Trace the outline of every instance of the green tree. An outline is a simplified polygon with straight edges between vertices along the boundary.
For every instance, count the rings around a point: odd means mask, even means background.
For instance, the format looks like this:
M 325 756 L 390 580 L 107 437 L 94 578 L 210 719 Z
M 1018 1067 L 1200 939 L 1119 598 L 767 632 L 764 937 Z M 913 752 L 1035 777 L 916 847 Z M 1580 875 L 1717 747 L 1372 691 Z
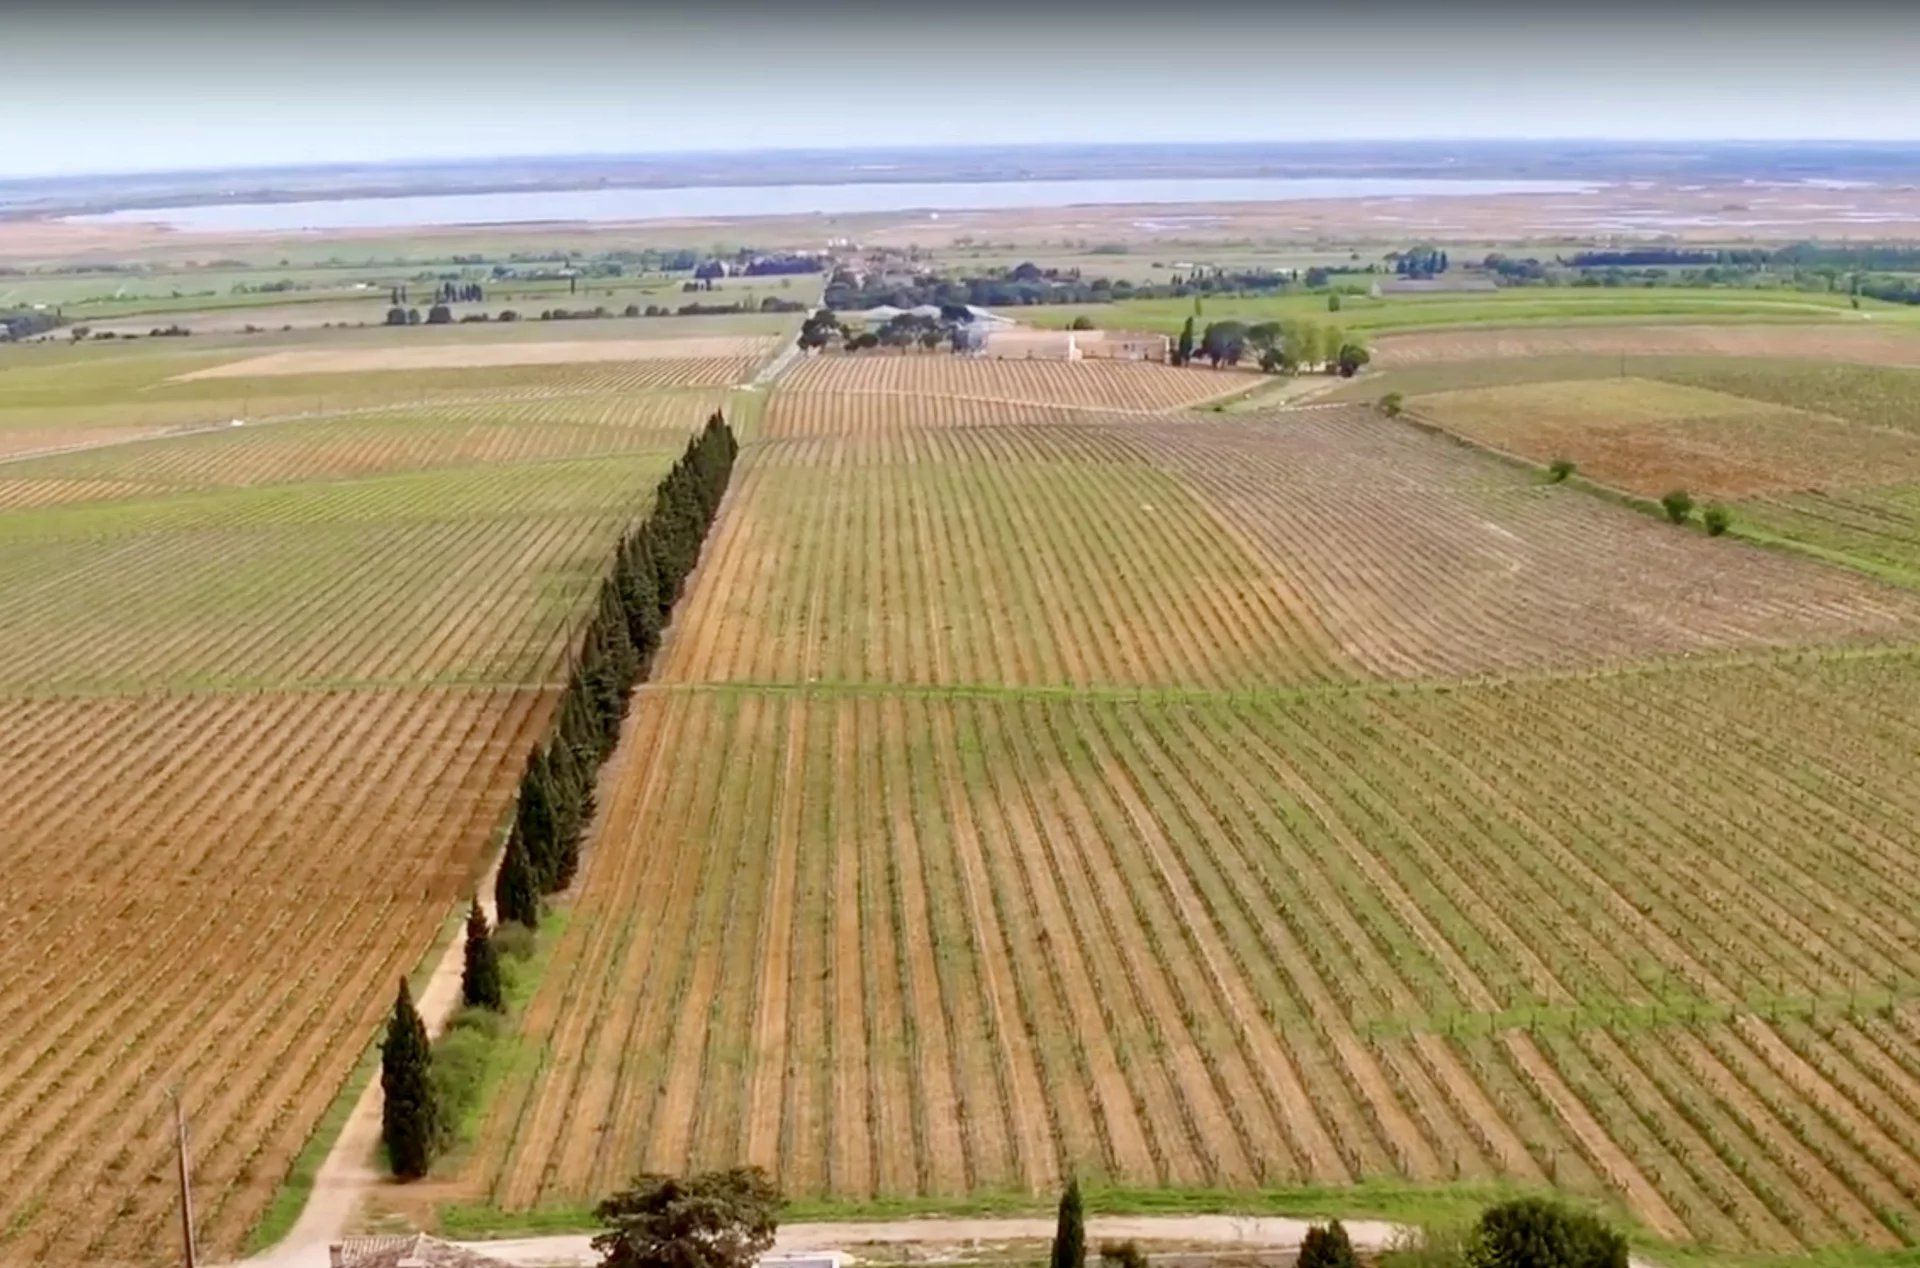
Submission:
M 1333 292 L 1328 295 L 1327 309 L 1330 312 L 1337 312 L 1341 311 L 1342 305 L 1342 296 L 1337 292 Z
M 1494 1206 L 1483 1212 L 1469 1240 L 1467 1255 L 1468 1268 L 1626 1268 L 1629 1259 L 1625 1239 L 1596 1217 L 1569 1210 L 1556 1202 L 1528 1197 Z
M 518 835 L 510 834 L 495 884 L 495 906 L 501 921 L 512 921 L 530 929 L 538 927 L 539 905 L 537 879 L 527 857 L 526 850 Z
M 498 955 L 492 939 L 492 930 L 476 896 L 471 903 L 467 920 L 462 981 L 462 996 L 465 1006 L 504 1011 L 504 1000 Z
M 1389 392 L 1382 396 L 1378 403 L 1378 407 L 1383 414 L 1388 417 L 1397 417 L 1403 412 L 1404 404 L 1402 393 L 1397 392 Z
M 1077 1178 L 1070 1178 L 1068 1185 L 1059 1202 L 1056 1232 L 1053 1240 L 1049 1264 L 1051 1268 L 1084 1268 L 1086 1249 L 1083 1206 Z
M 1335 366 L 1342 377 L 1351 378 L 1363 367 L 1371 361 L 1370 352 L 1362 345 L 1356 342 L 1349 341 L 1340 344 L 1334 357 Z
M 417 1179 L 428 1173 L 439 1128 L 439 1117 L 431 1077 L 431 1049 L 424 1024 L 412 1000 L 408 983 L 403 975 L 382 1046 L 382 1132 L 392 1174 L 401 1179 Z
M 1659 502 L 1670 523 L 1683 524 L 1688 518 L 1694 505 L 1691 495 L 1684 490 L 1674 490 L 1663 496 Z
M 750 1268 L 773 1244 L 781 1195 L 758 1167 L 744 1167 L 681 1178 L 650 1174 L 637 1177 L 629 1187 L 599 1203 L 594 1216 L 606 1229 L 593 1238 L 593 1247 L 602 1257 L 603 1268 Z
M 556 869 L 559 837 L 551 772 L 543 750 L 537 747 L 529 755 L 516 802 L 514 831 L 524 848 L 538 889 L 547 890 Z
M 1184 366 L 1190 363 L 1195 347 L 1195 319 L 1190 315 L 1185 322 L 1178 340 L 1175 356 L 1175 364 Z
M 1706 508 L 1702 514 L 1702 523 L 1708 535 L 1717 537 L 1725 533 L 1731 524 L 1731 513 L 1723 506 L 1713 505 Z
M 1340 1222 L 1336 1220 L 1325 1226 L 1315 1225 L 1309 1229 L 1302 1241 L 1297 1261 L 1297 1268 L 1359 1268 L 1358 1261 L 1348 1235 Z
M 1554 483 L 1562 483 L 1572 475 L 1576 469 L 1575 463 L 1570 459 L 1563 457 L 1553 459 L 1548 468 L 1548 479 Z

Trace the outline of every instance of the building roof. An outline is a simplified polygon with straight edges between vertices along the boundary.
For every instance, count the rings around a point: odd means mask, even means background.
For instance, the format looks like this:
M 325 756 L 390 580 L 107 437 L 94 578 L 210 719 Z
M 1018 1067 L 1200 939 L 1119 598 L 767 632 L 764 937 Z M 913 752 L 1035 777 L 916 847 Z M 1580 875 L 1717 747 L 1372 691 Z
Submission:
M 502 1261 L 479 1254 L 461 1246 L 422 1234 L 351 1237 L 329 1247 L 330 1268 L 505 1268 Z

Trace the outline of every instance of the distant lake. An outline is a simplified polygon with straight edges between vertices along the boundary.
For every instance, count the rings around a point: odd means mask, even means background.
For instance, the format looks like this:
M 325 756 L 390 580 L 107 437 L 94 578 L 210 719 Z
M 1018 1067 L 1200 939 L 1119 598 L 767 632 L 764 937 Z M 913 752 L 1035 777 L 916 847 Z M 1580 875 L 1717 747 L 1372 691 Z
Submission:
M 1407 178 L 1151 178 L 1147 179 L 865 183 L 764 186 L 719 186 L 510 192 L 209 205 L 147 209 L 134 208 L 68 218 L 76 224 L 156 223 L 187 231 L 287 231 L 541 222 L 614 222 L 690 218 L 1068 207 L 1078 205 L 1270 202 L 1369 197 L 1576 193 L 1596 188 L 1592 183 L 1571 181 Z

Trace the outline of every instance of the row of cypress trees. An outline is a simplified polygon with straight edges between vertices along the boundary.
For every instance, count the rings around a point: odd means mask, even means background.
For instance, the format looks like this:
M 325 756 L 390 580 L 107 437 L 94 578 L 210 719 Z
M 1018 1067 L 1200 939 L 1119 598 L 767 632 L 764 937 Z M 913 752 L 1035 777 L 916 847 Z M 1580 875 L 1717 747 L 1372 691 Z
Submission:
M 730 476 L 739 445 L 721 413 L 715 412 L 659 486 L 648 517 L 623 538 L 586 625 L 550 736 L 529 755 L 495 891 L 498 917 L 535 928 L 541 896 L 567 888 L 577 870 L 581 837 L 592 812 L 596 773 L 617 742 L 630 690 L 647 672 L 669 615 L 699 554 Z M 439 1141 L 442 1111 L 432 1083 L 432 1046 L 403 976 L 382 1046 L 383 1134 L 392 1173 L 405 1179 L 426 1175 Z M 469 912 L 462 989 L 464 1004 L 498 1011 L 505 1007 L 498 958 L 487 920 L 476 899 Z
M 580 643 L 549 741 L 529 755 L 495 892 L 498 916 L 532 928 L 538 924 L 540 896 L 568 888 L 578 867 L 581 836 L 591 816 L 598 769 L 616 744 L 632 686 L 646 675 L 670 612 L 695 561 L 728 482 L 738 442 L 720 412 L 714 413 L 659 486 L 650 515 L 620 541 L 611 573 L 605 578 Z

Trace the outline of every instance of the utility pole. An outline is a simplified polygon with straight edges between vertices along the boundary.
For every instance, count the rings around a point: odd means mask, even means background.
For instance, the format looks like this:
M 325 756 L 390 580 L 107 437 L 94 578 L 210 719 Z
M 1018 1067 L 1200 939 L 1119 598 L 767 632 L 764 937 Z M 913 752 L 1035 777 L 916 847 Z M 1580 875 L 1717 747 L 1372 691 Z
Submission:
M 188 1155 L 188 1140 L 186 1123 L 177 1088 L 169 1092 L 174 1108 L 176 1130 L 178 1179 L 180 1190 L 180 1206 L 185 1268 L 197 1268 L 197 1257 Z

